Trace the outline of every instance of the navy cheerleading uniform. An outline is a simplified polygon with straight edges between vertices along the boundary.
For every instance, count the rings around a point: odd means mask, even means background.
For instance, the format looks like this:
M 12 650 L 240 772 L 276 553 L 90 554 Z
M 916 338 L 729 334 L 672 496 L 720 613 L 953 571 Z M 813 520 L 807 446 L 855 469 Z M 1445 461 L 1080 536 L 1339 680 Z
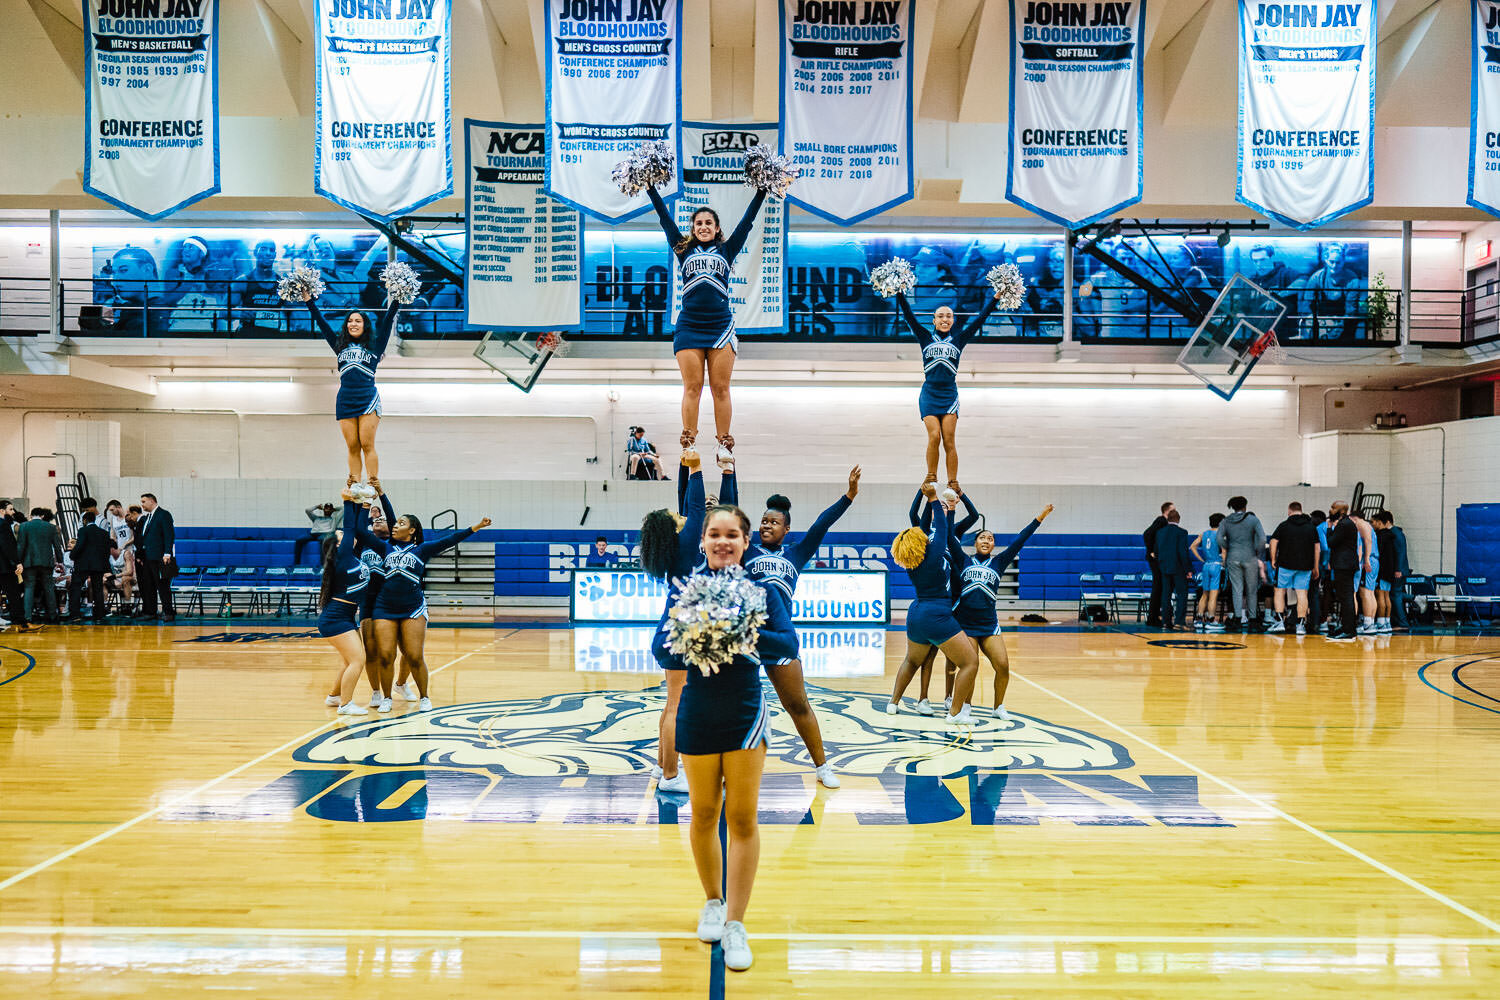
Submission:
M 355 419 L 367 414 L 381 415 L 382 411 L 375 376 L 376 369 L 388 345 L 400 305 L 394 302 L 390 305 L 375 330 L 366 330 L 364 337 L 350 341 L 341 350 L 339 344 L 342 334 L 331 327 L 314 302 L 310 299 L 307 304 L 314 321 L 322 335 L 336 354 L 340 383 L 336 401 L 336 420 Z
M 1000 580 L 1023 546 L 1040 526 L 1040 522 L 1034 518 L 1004 550 L 994 550 L 988 558 L 981 558 L 963 551 L 960 533 L 956 527 L 951 537 L 950 555 L 953 560 L 955 619 L 967 635 L 977 640 L 998 634 L 999 628 L 996 605 Z M 962 500 L 975 521 L 978 516 L 967 496 L 962 496 Z
M 360 610 L 361 621 L 373 620 L 374 606 L 384 581 L 384 550 L 377 550 L 366 545 L 363 537 L 357 537 L 357 554 L 370 568 L 370 575 L 365 588 Z M 393 525 L 397 517 L 388 498 L 382 493 L 380 499 L 387 526 Z M 366 525 L 367 530 L 360 535 L 367 534 L 375 538 Z
M 665 605 L 651 649 L 658 664 L 665 670 L 686 670 L 685 664 L 670 651 L 668 630 L 670 613 L 680 594 L 679 582 L 694 573 L 700 562 L 701 539 L 706 509 L 706 503 L 702 472 L 696 471 L 685 477 L 679 475 L 679 514 L 685 518 L 685 523 L 678 533 L 678 550 L 668 576 L 668 592 Z
M 323 606 L 316 625 L 320 636 L 326 639 L 358 629 L 357 616 L 370 573 L 368 567 L 354 552 L 355 535 L 362 525 L 363 509 L 350 501 L 345 501 L 343 534 L 333 564 L 324 570 L 333 574 L 330 600 Z
M 940 418 L 945 415 L 960 413 L 956 377 L 962 350 L 982 330 L 983 324 L 999 302 L 994 296 L 989 297 L 982 309 L 964 325 L 946 334 L 938 334 L 920 322 L 913 312 L 904 294 L 898 292 L 895 298 L 907 326 L 921 347 L 924 372 L 924 381 L 919 398 L 919 409 L 922 417 L 932 416 Z
M 760 627 L 757 654 L 737 656 L 714 673 L 706 676 L 698 669 L 689 667 L 676 714 L 676 746 L 679 753 L 685 755 L 709 755 L 751 749 L 768 742 L 769 709 L 761 685 L 761 657 L 768 655 L 784 659 L 796 651 L 796 636 L 786 605 L 774 598 L 765 584 L 755 584 L 767 590 L 767 621 Z
M 791 603 L 801 571 L 806 568 L 830 528 L 849 508 L 852 502 L 847 496 L 840 496 L 837 501 L 823 512 L 795 544 L 784 544 L 774 549 L 767 549 L 756 543 L 750 546 L 742 562 L 751 578 L 765 587 L 769 603 L 782 605 L 791 621 Z M 759 652 L 766 666 L 780 665 L 800 659 L 800 648 L 794 631 L 790 655 L 774 656 L 769 652 L 763 631 Z
M 428 617 L 422 583 L 427 561 L 444 551 L 466 540 L 474 534 L 473 528 L 464 528 L 437 539 L 420 544 L 385 542 L 366 531 L 361 532 L 361 541 L 368 547 L 384 556 L 382 570 L 383 580 L 370 616 L 376 620 L 402 620 Z
M 647 187 L 647 192 L 657 212 L 663 230 L 678 261 L 682 290 L 682 303 L 673 338 L 673 353 L 691 349 L 708 350 L 727 347 L 737 352 L 734 319 L 730 301 L 729 282 L 734 259 L 743 247 L 766 195 L 765 191 L 758 191 L 732 234 L 721 242 L 704 245 L 688 239 L 688 247 L 678 250 L 685 238 L 676 225 L 670 210 L 653 187 Z
M 931 504 L 932 529 L 928 534 L 928 545 L 922 561 L 917 567 L 906 570 L 915 590 L 915 598 L 907 612 L 906 633 L 909 641 L 921 645 L 940 646 L 963 631 L 954 617 L 949 575 L 949 526 L 946 512 L 940 504 Z

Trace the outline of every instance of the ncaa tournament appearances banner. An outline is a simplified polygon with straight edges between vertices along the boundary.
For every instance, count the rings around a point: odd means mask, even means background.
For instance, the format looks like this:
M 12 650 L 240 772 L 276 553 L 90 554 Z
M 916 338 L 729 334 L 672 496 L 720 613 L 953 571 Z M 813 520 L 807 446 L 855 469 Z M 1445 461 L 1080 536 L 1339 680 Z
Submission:
M 646 194 L 623 195 L 612 179 L 613 167 L 643 141 L 667 140 L 681 160 L 679 27 L 682 0 L 544 0 L 547 140 L 546 193 L 606 222 L 619 222 L 651 209 Z M 676 182 L 657 189 L 664 200 L 676 197 Z
M 1145 2 L 1062 3 L 1011 0 L 1011 54 L 1007 200 L 1071 229 L 1091 223 L 1141 200 L 1143 155 L 1140 132 L 1142 115 Z
M 453 191 L 450 90 L 451 0 L 314 0 L 317 37 L 315 191 L 348 209 L 387 221 L 449 194 Z
M 1269 4 L 1240 0 L 1238 201 L 1285 224 L 1306 231 L 1372 202 L 1374 189 L 1373 140 L 1375 83 L 1376 15 L 1373 0 L 1326 4 Z
M 1500 215 L 1500 3 L 1495 0 L 1472 0 L 1473 49 L 1472 54 L 1470 150 L 1468 204 L 1494 215 Z
M 193 202 L 219 192 L 217 0 L 165 0 L 147 5 L 137 0 L 84 0 L 86 77 L 85 152 L 83 188 L 87 193 L 149 221 L 160 219 Z
M 915 0 L 782 0 L 781 117 L 783 128 L 781 151 L 803 170 L 787 199 L 815 214 L 846 226 L 911 199 L 913 192 L 912 141 L 912 38 Z
M 754 144 L 775 145 L 777 126 L 773 124 L 729 125 L 684 122 L 680 196 L 673 207 L 678 227 L 687 232 L 695 209 L 707 205 L 715 207 L 727 228 L 734 228 L 753 198 L 755 190 L 746 184 L 743 167 L 745 152 Z M 783 274 L 788 211 L 785 200 L 769 198 L 731 272 L 729 286 L 736 328 L 740 333 L 778 332 L 786 329 Z M 678 267 L 673 267 L 673 323 L 680 311 L 682 290 Z
M 545 126 L 540 124 L 507 124 L 466 119 L 466 183 L 467 257 L 465 292 L 465 327 L 577 332 L 583 325 L 583 288 L 581 280 L 582 218 L 579 212 L 547 196 L 542 189 L 545 166 Z

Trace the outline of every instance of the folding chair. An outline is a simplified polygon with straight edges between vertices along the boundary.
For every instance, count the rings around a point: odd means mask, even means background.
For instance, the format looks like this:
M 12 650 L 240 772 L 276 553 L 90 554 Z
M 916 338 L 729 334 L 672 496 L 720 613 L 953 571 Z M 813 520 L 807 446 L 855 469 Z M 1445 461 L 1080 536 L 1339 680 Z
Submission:
M 1458 581 L 1453 599 L 1455 603 L 1463 605 L 1467 612 L 1468 619 L 1477 627 L 1481 627 L 1493 618 L 1491 611 L 1496 600 L 1496 596 L 1483 593 L 1488 586 L 1488 578 L 1480 576 L 1467 576 Z M 1481 622 L 1480 609 L 1485 611 L 1484 620 Z
M 1433 611 L 1434 625 L 1440 621 L 1447 623 L 1448 616 L 1444 609 L 1445 601 L 1452 606 L 1456 617 L 1458 603 L 1456 589 L 1456 577 L 1451 574 L 1434 574 L 1432 578 L 1432 594 L 1429 604 Z M 1449 588 L 1449 593 L 1444 594 L 1444 588 Z
M 178 565 L 173 580 L 174 602 L 183 615 L 192 614 L 195 605 L 199 616 L 203 617 L 203 605 L 201 587 L 201 571 L 199 567 Z
M 206 567 L 200 575 L 197 594 L 200 616 L 206 616 L 206 605 L 210 597 L 216 597 L 220 600 L 216 608 L 216 613 L 223 610 L 223 595 L 228 582 L 229 568 L 225 566 Z
M 286 567 L 269 567 L 264 572 L 267 585 L 264 589 L 268 592 L 266 607 L 267 612 L 279 617 L 290 614 L 290 570 Z M 272 612 L 271 597 L 274 597 L 274 612 Z
M 254 583 L 258 575 L 257 567 L 237 566 L 232 569 L 228 575 L 228 582 L 221 592 L 220 613 L 229 618 L 236 617 L 236 599 L 243 599 L 245 603 L 244 610 L 246 614 L 253 613 L 257 605 L 258 597 Z
M 1142 612 L 1151 601 L 1150 591 L 1141 591 L 1139 587 L 1140 575 L 1131 573 L 1112 575 L 1112 584 L 1114 592 L 1117 619 L 1122 620 L 1121 605 L 1127 601 L 1135 604 L 1135 618 L 1138 623 L 1143 617 Z
M 1424 575 L 1410 575 L 1405 578 L 1402 594 L 1407 623 L 1411 625 L 1422 620 L 1425 614 L 1425 609 L 1431 607 L 1433 594 L 1431 577 Z
M 319 612 L 318 603 L 321 587 L 320 571 L 314 567 L 301 566 L 292 568 L 290 575 L 288 610 L 290 614 L 315 615 Z
M 1082 573 L 1078 577 L 1080 590 L 1078 604 L 1078 617 L 1080 622 L 1092 622 L 1088 609 L 1096 606 L 1102 608 L 1109 620 L 1116 620 L 1118 616 L 1114 592 L 1106 588 L 1102 575 L 1097 573 Z

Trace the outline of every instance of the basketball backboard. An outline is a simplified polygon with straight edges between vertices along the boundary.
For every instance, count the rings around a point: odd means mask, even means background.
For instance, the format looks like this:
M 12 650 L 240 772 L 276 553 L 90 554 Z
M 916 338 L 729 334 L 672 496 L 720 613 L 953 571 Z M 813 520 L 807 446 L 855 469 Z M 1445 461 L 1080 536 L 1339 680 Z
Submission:
M 474 351 L 474 356 L 489 367 L 503 375 L 507 380 L 524 392 L 528 392 L 562 343 L 561 336 L 552 332 L 530 333 L 499 333 L 491 331 L 486 333 Z
M 1237 272 L 1219 295 L 1204 319 L 1177 358 L 1177 364 L 1204 382 L 1211 391 L 1227 400 L 1239 389 L 1257 362 L 1268 353 L 1278 350 L 1274 330 L 1287 311 L 1286 303 Z

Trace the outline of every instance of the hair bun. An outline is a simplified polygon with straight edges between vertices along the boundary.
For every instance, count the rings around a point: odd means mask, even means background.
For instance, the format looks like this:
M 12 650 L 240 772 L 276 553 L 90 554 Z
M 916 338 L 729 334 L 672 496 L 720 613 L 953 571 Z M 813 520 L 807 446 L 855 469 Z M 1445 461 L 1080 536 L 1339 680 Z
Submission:
M 775 494 L 768 498 L 766 505 L 768 509 L 780 511 L 784 513 L 789 513 L 791 509 L 791 502 L 786 496 L 779 494 Z

